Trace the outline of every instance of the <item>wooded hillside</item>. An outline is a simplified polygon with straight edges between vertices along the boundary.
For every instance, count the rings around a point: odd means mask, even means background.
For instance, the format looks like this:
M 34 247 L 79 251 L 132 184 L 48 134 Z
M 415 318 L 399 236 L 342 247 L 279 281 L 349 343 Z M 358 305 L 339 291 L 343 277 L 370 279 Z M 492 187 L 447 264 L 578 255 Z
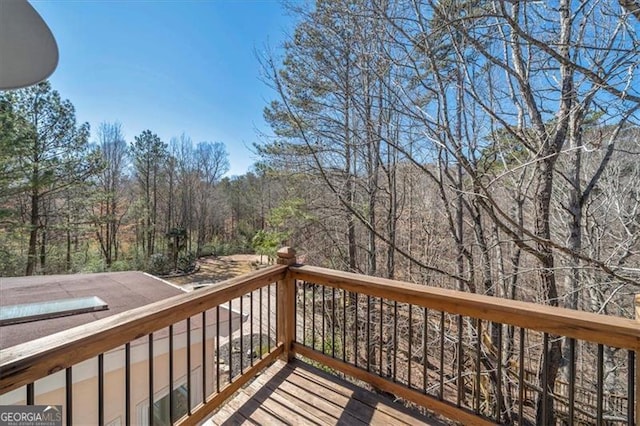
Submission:
M 246 176 L 224 177 L 230 166 L 224 143 L 192 141 L 186 133 L 164 142 L 150 129 L 138 135 L 123 135 L 119 123 L 104 123 L 95 128 L 76 122 L 73 104 L 46 82 L 32 88 L 0 94 L 0 274 L 13 275 L 142 268 L 157 273 L 190 268 L 197 255 L 255 251 L 270 255 L 282 244 L 294 245 L 308 263 L 432 285 L 617 315 L 631 316 L 632 297 L 640 283 L 640 134 L 638 110 L 640 106 L 638 18 L 620 4 L 606 1 L 562 2 L 395 1 L 325 1 L 289 7 L 297 25 L 288 42 L 278 52 L 261 58 L 265 80 L 278 94 L 264 110 L 274 133 L 254 145 L 261 159 Z

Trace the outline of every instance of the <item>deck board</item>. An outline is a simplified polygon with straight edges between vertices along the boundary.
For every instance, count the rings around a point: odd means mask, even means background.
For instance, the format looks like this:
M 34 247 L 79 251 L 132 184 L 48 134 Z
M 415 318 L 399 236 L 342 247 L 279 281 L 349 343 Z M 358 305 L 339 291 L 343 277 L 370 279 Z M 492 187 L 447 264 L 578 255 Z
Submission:
M 373 393 L 302 362 L 297 360 L 289 363 L 277 361 L 231 399 L 204 424 L 229 426 L 250 424 L 267 425 L 409 425 L 443 425 L 438 420 L 424 416 L 401 405 L 384 396 Z
M 317 392 L 317 388 L 310 391 L 304 387 L 290 381 L 295 375 L 290 375 L 287 380 L 279 385 L 278 389 L 273 389 L 276 394 L 282 395 L 294 406 L 313 416 L 315 421 L 319 424 L 337 424 L 342 418 L 347 424 L 361 425 L 365 424 L 357 417 L 351 412 L 344 413 L 342 407 L 324 396 Z
M 272 399 L 293 410 L 300 413 L 300 416 L 305 418 L 305 423 L 319 425 L 336 423 L 340 416 L 340 410 L 337 408 L 333 409 L 332 405 L 312 394 L 305 391 L 302 391 L 286 381 L 274 387 L 271 383 L 266 385 L 270 392 L 267 399 Z M 363 424 L 354 418 L 353 420 L 354 424 Z

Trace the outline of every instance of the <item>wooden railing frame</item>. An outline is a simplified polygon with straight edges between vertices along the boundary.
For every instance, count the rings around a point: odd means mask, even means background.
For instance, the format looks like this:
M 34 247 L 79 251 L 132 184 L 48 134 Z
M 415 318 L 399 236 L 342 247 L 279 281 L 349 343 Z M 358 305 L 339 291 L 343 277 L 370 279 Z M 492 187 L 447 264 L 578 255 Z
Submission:
M 452 290 L 424 286 L 386 279 L 304 265 L 294 265 L 289 268 L 289 273 L 292 278 L 370 296 L 383 298 L 446 312 L 548 333 L 640 352 L 640 328 L 634 320 L 519 301 Z
M 294 279 L 368 296 L 376 297 L 459 315 L 476 318 L 497 323 L 517 326 L 522 328 L 635 351 L 635 364 L 636 384 L 635 401 L 629 404 L 635 404 L 636 420 L 640 419 L 640 396 L 637 391 L 640 384 L 640 295 L 635 298 L 636 320 L 615 317 L 469 293 L 425 286 L 304 265 L 294 265 L 289 268 L 288 275 Z M 293 348 L 296 353 L 373 385 L 464 424 L 492 424 L 490 420 L 455 405 L 407 388 L 347 363 L 329 356 L 298 343 L 294 343 Z
M 224 281 L 212 288 L 203 289 L 170 298 L 77 327 L 5 349 L 0 351 L 0 395 L 72 366 L 188 318 L 264 286 L 283 279 L 287 269 L 287 265 L 275 265 L 270 267 Z

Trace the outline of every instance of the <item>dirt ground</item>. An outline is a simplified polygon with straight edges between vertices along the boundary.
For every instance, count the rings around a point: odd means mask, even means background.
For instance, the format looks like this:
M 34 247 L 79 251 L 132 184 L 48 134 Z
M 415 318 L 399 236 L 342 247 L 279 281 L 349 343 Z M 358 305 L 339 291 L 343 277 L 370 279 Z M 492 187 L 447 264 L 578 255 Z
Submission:
M 195 285 L 211 284 L 241 275 L 252 271 L 267 264 L 267 257 L 263 255 L 262 263 L 259 255 L 247 254 L 235 254 L 237 255 L 215 257 L 211 256 L 198 259 L 200 267 L 199 272 L 185 276 L 169 278 L 166 280 L 172 283 L 190 289 Z

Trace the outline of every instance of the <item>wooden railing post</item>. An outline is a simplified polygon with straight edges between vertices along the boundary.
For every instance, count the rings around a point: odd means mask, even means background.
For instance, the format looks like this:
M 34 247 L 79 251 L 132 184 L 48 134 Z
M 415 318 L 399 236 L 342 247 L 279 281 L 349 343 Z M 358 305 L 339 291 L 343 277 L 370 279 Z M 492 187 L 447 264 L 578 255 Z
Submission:
M 636 412 L 635 419 L 636 424 L 640 424 L 640 350 L 636 350 L 635 353 L 635 408 Z M 635 318 L 638 323 L 640 323 L 640 293 L 635 296 Z M 628 405 L 632 403 L 631 401 L 628 401 Z
M 283 344 L 284 348 L 282 359 L 288 362 L 292 360 L 294 356 L 292 349 L 292 344 L 294 340 L 295 326 L 295 279 L 291 278 L 291 274 L 287 271 L 284 278 L 278 282 L 278 317 L 277 321 L 278 329 L 278 342 Z M 294 249 L 289 247 L 283 247 L 277 251 L 277 264 L 290 266 L 296 264 L 296 253 Z

